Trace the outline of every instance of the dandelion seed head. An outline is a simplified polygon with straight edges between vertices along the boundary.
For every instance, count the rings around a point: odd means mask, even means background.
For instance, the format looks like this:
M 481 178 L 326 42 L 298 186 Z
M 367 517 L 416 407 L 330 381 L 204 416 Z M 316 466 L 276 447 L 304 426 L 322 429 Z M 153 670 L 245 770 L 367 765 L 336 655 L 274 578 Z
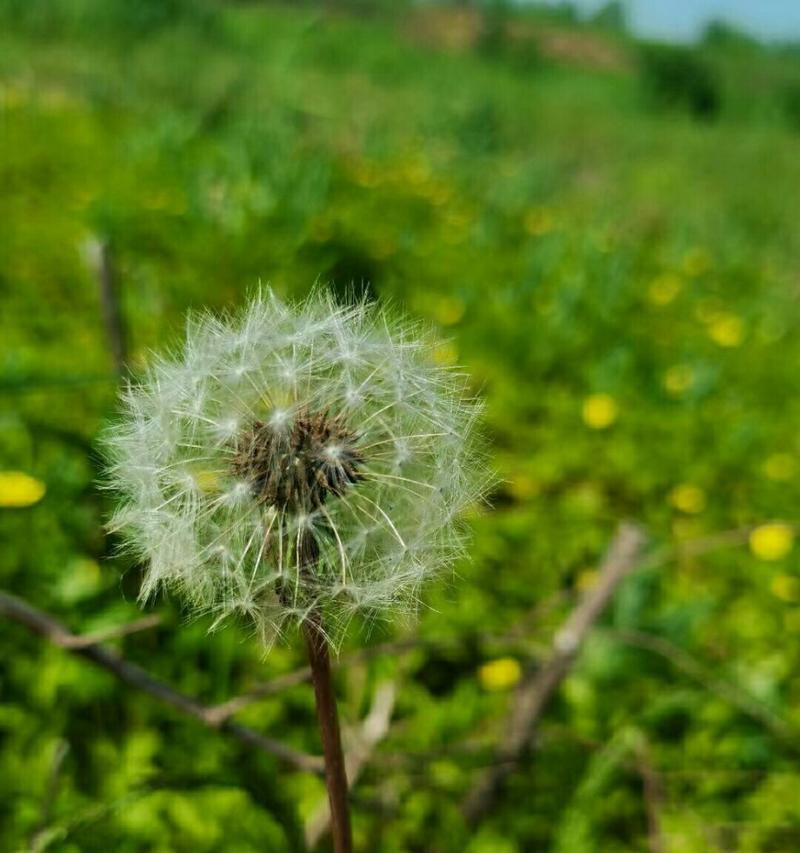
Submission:
M 147 566 L 140 596 L 147 598 L 164 589 L 176 591 L 196 610 L 223 618 L 238 613 L 253 619 L 262 637 L 273 636 L 322 607 L 332 640 L 353 615 L 414 611 L 423 582 L 462 556 L 464 548 L 463 509 L 481 499 L 490 481 L 475 437 L 480 405 L 469 393 L 466 376 L 435 363 L 435 342 L 425 330 L 364 303 L 343 307 L 319 290 L 297 305 L 285 304 L 267 289 L 235 316 L 192 315 L 187 322 L 185 343 L 178 355 L 156 359 L 140 383 L 127 388 L 122 398 L 123 417 L 106 432 L 110 484 L 122 498 L 110 526 L 123 532 L 128 546 Z

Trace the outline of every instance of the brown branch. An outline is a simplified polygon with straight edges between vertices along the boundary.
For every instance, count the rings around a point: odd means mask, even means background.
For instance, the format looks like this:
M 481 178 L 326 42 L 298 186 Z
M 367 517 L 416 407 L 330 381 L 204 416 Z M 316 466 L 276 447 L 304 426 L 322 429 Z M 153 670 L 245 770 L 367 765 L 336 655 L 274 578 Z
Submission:
M 153 677 L 138 665 L 128 662 L 115 652 L 97 644 L 85 645 L 79 636 L 74 634 L 48 614 L 33 607 L 22 599 L 0 591 L 0 615 L 14 621 L 74 655 L 82 657 L 110 672 L 127 685 L 137 688 L 176 710 L 196 719 L 205 725 L 226 733 L 246 744 L 274 756 L 289 766 L 308 772 L 319 773 L 323 767 L 319 758 L 298 751 L 280 742 L 232 721 L 225 721 L 218 726 L 209 721 L 207 707 Z
M 73 635 L 63 638 L 59 645 L 66 649 L 76 649 L 99 644 L 109 640 L 131 635 L 154 627 L 160 624 L 162 620 L 158 614 L 152 614 L 126 624 L 111 627 L 87 634 Z
M 348 783 L 351 789 L 355 786 L 378 743 L 385 738 L 388 733 L 396 696 L 395 685 L 389 681 L 379 685 L 376 690 L 370 711 L 353 737 L 345 758 Z M 324 800 L 308 820 L 305 831 L 306 846 L 312 850 L 327 832 L 330 824 L 330 812 L 327 800 Z
M 525 676 L 517 687 L 510 711 L 502 727 L 504 734 L 495 754 L 496 765 L 481 774 L 462 804 L 462 812 L 467 822 L 475 826 L 491 808 L 502 786 L 524 755 L 533 740 L 537 724 L 550 700 L 568 673 L 587 635 L 608 604 L 621 581 L 625 578 L 638 562 L 645 542 L 645 536 L 637 526 L 627 523 L 620 525 L 600 569 L 598 581 L 583 597 L 554 638 L 551 656 L 538 670 Z
M 87 241 L 85 254 L 98 283 L 104 323 L 116 370 L 121 377 L 126 374 L 127 342 L 119 296 L 118 280 L 116 275 L 111 248 L 107 240 L 92 238 Z

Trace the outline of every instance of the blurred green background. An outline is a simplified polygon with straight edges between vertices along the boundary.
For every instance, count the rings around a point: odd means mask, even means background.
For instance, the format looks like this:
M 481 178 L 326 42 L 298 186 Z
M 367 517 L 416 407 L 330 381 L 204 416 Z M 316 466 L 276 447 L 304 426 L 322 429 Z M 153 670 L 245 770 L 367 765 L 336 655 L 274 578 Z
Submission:
M 487 402 L 493 462 L 502 479 L 489 510 L 474 517 L 473 560 L 427 591 L 419 623 L 352 632 L 346 650 L 415 634 L 415 648 L 339 669 L 343 720 L 352 726 L 367 712 L 376 684 L 391 678 L 398 694 L 391 731 L 372 757 L 353 795 L 357 848 L 372 851 L 792 851 L 800 849 L 800 679 L 800 577 L 793 526 L 800 496 L 800 240 L 800 47 L 766 47 L 729 27 L 716 25 L 692 48 L 641 43 L 626 32 L 616 4 L 588 23 L 570 11 L 333 0 L 327 5 L 169 0 L 1 0 L 0 13 L 0 584 L 81 633 L 134 621 L 141 568 L 114 556 L 115 542 L 102 531 L 110 499 L 99 490 L 98 432 L 115 411 L 118 382 L 90 250 L 93 240 L 107 243 L 117 281 L 131 367 L 146 365 L 151 350 L 178 344 L 187 308 L 238 306 L 261 280 L 286 296 L 301 295 L 317 280 L 340 291 L 363 287 L 443 329 L 442 363 L 464 365 Z M 72 851 L 277 851 L 302 849 L 302 824 L 324 796 L 322 784 L 158 704 L 76 657 L 2 619 L 0 633 L 0 849 Z M 544 716 L 535 751 L 515 772 L 494 812 L 474 832 L 463 827 L 458 804 L 493 752 L 519 672 L 535 666 L 580 592 L 591 588 L 598 562 L 623 517 L 637 520 L 667 557 L 629 577 Z M 210 705 L 303 664 L 300 643 L 279 645 L 266 656 L 244 626 L 212 635 L 163 599 L 158 627 L 112 642 L 126 657 Z M 311 690 L 302 684 L 247 708 L 238 719 L 301 750 L 319 752 Z M 641 635 L 658 638 L 668 655 L 631 641 Z

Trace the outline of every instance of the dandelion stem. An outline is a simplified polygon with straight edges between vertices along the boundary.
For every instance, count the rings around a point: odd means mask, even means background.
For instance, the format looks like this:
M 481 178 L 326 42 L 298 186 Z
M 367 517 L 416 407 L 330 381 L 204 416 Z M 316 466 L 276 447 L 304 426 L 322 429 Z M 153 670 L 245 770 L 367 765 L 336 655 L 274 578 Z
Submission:
M 352 842 L 348 798 L 348 787 L 344 755 L 341 740 L 337 704 L 333 687 L 328 642 L 324 627 L 322 612 L 318 606 L 314 606 L 307 613 L 302 625 L 307 649 L 324 757 L 326 786 L 330 808 L 332 835 L 335 853 L 352 853 Z M 312 576 L 320 554 L 316 538 L 306 531 L 298 534 L 297 547 L 298 576 Z M 278 596 L 284 604 L 288 604 L 290 593 L 284 580 L 279 579 L 276 589 Z
M 325 636 L 319 612 L 315 610 L 304 624 L 304 629 L 315 695 L 317 715 L 320 728 L 325 764 L 325 775 L 331 815 L 331 830 L 335 853 L 352 853 L 352 841 L 347 793 L 348 789 L 335 694 L 333 690 L 328 642 Z

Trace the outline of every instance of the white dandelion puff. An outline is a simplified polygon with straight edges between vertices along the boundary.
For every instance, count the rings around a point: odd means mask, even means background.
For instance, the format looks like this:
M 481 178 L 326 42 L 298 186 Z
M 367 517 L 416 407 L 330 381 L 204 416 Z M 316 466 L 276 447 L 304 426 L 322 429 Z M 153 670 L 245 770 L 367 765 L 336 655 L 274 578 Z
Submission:
M 162 589 L 178 591 L 193 608 L 223 618 L 236 612 L 251 617 L 266 638 L 319 612 L 332 639 L 352 615 L 413 608 L 422 582 L 457 560 L 464 548 L 463 510 L 481 498 L 490 480 L 477 447 L 476 422 L 481 406 L 469 393 L 467 376 L 434 363 L 434 339 L 419 327 L 365 303 L 342 307 L 319 289 L 299 305 L 284 304 L 270 290 L 260 294 L 239 314 L 226 318 L 200 315 L 190 317 L 181 354 L 157 360 L 140 382 L 123 394 L 123 418 L 106 432 L 111 485 L 122 497 L 111 523 L 146 566 L 141 596 L 146 599 Z

